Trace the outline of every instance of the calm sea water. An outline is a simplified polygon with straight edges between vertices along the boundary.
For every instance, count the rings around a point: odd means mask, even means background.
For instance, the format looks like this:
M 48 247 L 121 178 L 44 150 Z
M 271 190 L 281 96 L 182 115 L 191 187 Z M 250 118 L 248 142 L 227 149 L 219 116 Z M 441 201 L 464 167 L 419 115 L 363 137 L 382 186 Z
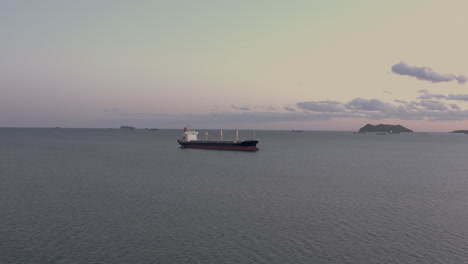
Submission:
M 255 153 L 205 150 L 180 149 L 175 140 L 181 136 L 181 130 L 133 131 L 101 129 L 9 129 L 0 129 L 0 263 L 468 263 L 468 136 L 459 134 L 355 135 L 349 132 L 321 132 L 257 131 L 260 151 Z

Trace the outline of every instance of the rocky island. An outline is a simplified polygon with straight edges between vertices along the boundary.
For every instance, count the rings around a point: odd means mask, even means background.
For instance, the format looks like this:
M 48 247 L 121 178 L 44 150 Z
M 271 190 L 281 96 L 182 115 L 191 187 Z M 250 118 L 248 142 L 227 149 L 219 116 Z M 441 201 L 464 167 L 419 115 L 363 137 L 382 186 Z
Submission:
M 457 130 L 450 132 L 451 133 L 461 133 L 468 134 L 468 130 Z
M 375 132 L 399 133 L 408 132 L 413 132 L 413 131 L 400 125 L 392 125 L 384 124 L 374 125 L 368 124 L 363 127 L 359 129 L 358 133 Z

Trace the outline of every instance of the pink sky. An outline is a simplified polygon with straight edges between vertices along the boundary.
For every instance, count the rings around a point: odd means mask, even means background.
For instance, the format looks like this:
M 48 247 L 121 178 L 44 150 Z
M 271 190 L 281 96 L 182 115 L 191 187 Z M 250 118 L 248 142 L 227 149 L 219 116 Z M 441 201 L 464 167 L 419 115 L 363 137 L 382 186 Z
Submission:
M 2 35 L 0 69 L 0 127 L 117 127 L 121 125 L 131 125 L 139 127 L 178 128 L 189 124 L 201 128 L 295 129 L 314 130 L 357 130 L 366 124 L 400 124 L 417 131 L 449 131 L 468 128 L 468 53 L 467 18 L 468 2 L 459 0 L 436 1 L 426 0 L 274 1 L 256 1 L 216 2 L 205 0 L 195 2 L 179 1 L 45 1 L 1 1 L 0 6 L 0 31 Z

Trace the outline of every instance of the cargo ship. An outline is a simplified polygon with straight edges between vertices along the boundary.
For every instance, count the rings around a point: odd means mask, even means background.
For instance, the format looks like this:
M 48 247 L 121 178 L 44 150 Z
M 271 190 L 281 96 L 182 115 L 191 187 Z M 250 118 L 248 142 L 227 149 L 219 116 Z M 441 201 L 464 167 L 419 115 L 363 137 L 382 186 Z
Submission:
M 247 151 L 258 151 L 257 145 L 259 141 L 254 139 L 252 140 L 247 140 L 239 141 L 239 134 L 236 130 L 236 139 L 231 141 L 232 140 L 223 140 L 223 133 L 221 129 L 220 134 L 220 140 L 208 140 L 208 131 L 205 135 L 205 140 L 198 140 L 197 136 L 198 132 L 193 130 L 189 130 L 186 126 L 184 132 L 182 139 L 178 139 L 178 143 L 181 145 L 181 148 L 209 149 L 212 150 L 224 150 Z

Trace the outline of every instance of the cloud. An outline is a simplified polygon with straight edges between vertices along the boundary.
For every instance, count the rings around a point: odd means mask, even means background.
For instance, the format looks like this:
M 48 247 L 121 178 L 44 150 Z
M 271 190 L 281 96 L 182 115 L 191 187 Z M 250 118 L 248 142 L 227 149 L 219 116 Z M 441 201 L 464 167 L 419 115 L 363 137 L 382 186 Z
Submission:
M 325 121 L 335 119 L 367 119 L 378 120 L 389 119 L 412 120 L 443 121 L 455 121 L 468 120 L 468 110 L 463 110 L 459 105 L 448 103 L 441 100 L 449 100 L 468 101 L 468 94 L 453 94 L 446 96 L 431 94 L 426 90 L 420 90 L 421 97 L 413 101 L 407 101 L 396 99 L 391 102 L 387 102 L 376 99 L 367 99 L 358 97 L 346 102 L 330 101 L 313 101 L 297 102 L 296 106 L 290 105 L 283 106 L 281 109 L 273 107 L 249 106 L 240 106 L 230 105 L 233 109 L 242 111 L 221 112 L 215 111 L 203 114 L 197 114 L 191 113 L 175 115 L 156 113 L 137 113 L 125 112 L 118 109 L 103 109 L 113 115 L 113 119 L 107 119 L 106 121 L 118 124 L 131 124 L 136 126 L 146 124 L 157 124 L 162 127 L 175 127 L 193 124 L 199 127 L 222 126 L 246 127 L 261 123 L 282 122 L 302 122 Z M 297 111 L 299 109 L 304 111 Z
M 294 108 L 287 106 L 282 107 L 287 111 L 291 112 L 295 112 L 296 110 Z
M 370 111 L 378 111 L 389 110 L 395 107 L 390 104 L 376 99 L 369 99 L 371 100 L 360 98 L 356 98 L 346 104 L 347 109 L 353 110 Z
M 465 84 L 468 80 L 463 74 L 458 76 L 451 74 L 442 74 L 435 72 L 429 67 L 421 67 L 411 66 L 404 61 L 400 61 L 400 63 L 393 65 L 391 69 L 393 73 L 401 75 L 405 75 L 417 78 L 419 80 L 429 81 L 433 83 L 448 82 L 456 80 L 459 84 Z
M 248 111 L 250 110 L 250 108 L 246 106 L 240 107 L 233 105 L 231 105 L 231 108 L 236 109 L 234 110 Z
M 426 90 L 420 90 L 418 91 L 424 95 L 419 96 L 417 99 L 423 99 L 427 100 L 436 99 L 446 99 L 447 97 L 447 96 L 440 94 L 431 94 Z
M 273 111 L 277 109 L 271 105 L 267 105 L 269 106 L 262 106 L 259 108 Z
M 443 102 L 431 100 L 421 100 L 418 104 L 428 110 L 435 111 L 444 111 L 448 110 L 448 108 Z
M 419 90 L 419 91 L 422 95 L 418 97 L 417 98 L 417 99 L 424 100 L 430 100 L 435 99 L 440 100 L 442 99 L 456 101 L 468 101 L 468 94 L 449 94 L 448 96 L 440 94 L 432 94 L 430 93 L 426 90 Z
M 296 103 L 297 107 L 304 110 L 315 112 L 342 112 L 345 110 L 342 104 L 342 103 L 335 101 L 308 101 L 306 102 L 300 102 Z
M 459 84 L 463 84 L 467 82 L 468 82 L 468 78 L 465 76 L 461 74 L 460 75 L 456 77 L 456 79 Z
M 403 100 L 395 99 L 394 102 L 402 104 L 406 109 L 411 110 L 415 110 L 415 112 L 418 108 L 417 107 L 417 103 L 415 102 L 410 102 L 412 103 Z
M 447 96 L 447 100 L 466 101 L 468 101 L 468 94 L 450 94 Z
M 450 107 L 455 110 L 461 110 L 460 106 L 459 106 L 455 104 L 450 104 Z
M 312 101 L 308 102 L 301 102 L 297 103 L 300 108 L 316 112 L 326 109 L 323 105 L 336 105 L 340 106 L 340 111 L 331 112 L 329 111 L 321 111 L 322 114 L 327 115 L 331 118 L 337 117 L 339 115 L 345 116 L 349 118 L 364 118 L 377 120 L 395 118 L 405 120 L 422 120 L 432 115 L 434 111 L 430 111 L 426 108 L 431 108 L 431 107 L 440 111 L 445 109 L 439 105 L 430 105 L 430 103 L 425 103 L 422 105 L 418 102 L 408 102 L 400 100 L 394 100 L 395 104 L 389 103 L 376 99 L 355 98 L 355 99 L 344 103 L 333 101 L 322 101 L 316 102 Z M 324 102 L 328 102 L 330 104 L 325 104 Z

